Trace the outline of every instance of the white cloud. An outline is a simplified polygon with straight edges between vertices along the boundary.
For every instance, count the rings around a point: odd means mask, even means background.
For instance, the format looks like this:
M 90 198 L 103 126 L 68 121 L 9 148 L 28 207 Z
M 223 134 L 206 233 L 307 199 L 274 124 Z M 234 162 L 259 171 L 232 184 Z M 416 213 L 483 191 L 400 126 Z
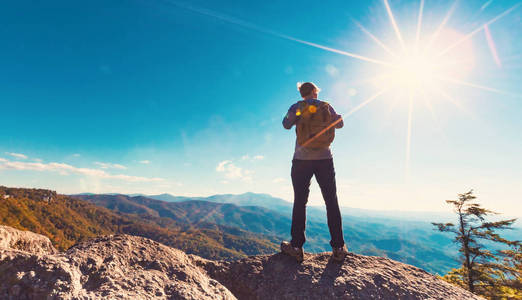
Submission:
M 99 162 L 95 162 L 95 164 L 99 166 L 103 169 L 123 169 L 121 170 L 128 169 L 124 166 L 119 164 L 107 163 Z
M 251 176 L 252 172 L 248 170 L 245 170 L 240 167 L 237 166 L 229 160 L 226 160 L 221 162 L 217 165 L 216 170 L 218 172 L 224 173 L 224 175 L 226 179 L 235 180 L 235 179 L 240 180 L 247 182 L 251 182 L 252 178 Z
M 139 162 L 139 163 L 144 164 L 150 164 L 150 161 L 148 160 L 142 160 L 140 161 Z
M 54 162 L 48 163 L 11 161 L 4 159 L 0 159 L 0 169 L 23 170 L 39 171 L 43 172 L 47 171 L 52 172 L 57 172 L 63 175 L 67 175 L 71 173 L 75 174 L 88 176 L 101 179 L 114 179 L 132 182 L 154 182 L 163 181 L 163 178 L 154 178 L 135 176 L 120 174 L 110 174 L 103 170 L 98 169 L 82 168 L 63 163 L 58 163 Z
M 229 164 L 230 163 L 232 162 L 230 160 L 226 160 L 224 161 L 223 161 L 219 163 L 218 164 L 216 168 L 216 171 L 220 172 L 224 172 L 225 170 L 225 165 Z
M 325 69 L 328 74 L 333 77 L 337 76 L 339 74 L 339 70 L 334 66 L 330 64 L 326 65 Z
M 43 160 L 39 158 L 35 158 L 31 159 L 34 160 L 36 162 L 43 162 Z
M 26 155 L 18 153 L 6 152 L 6 154 L 7 154 L 18 159 L 27 159 L 28 157 Z
M 81 155 L 77 153 L 71 155 L 74 157 L 80 157 Z
M 225 165 L 223 169 L 226 169 L 226 173 L 225 176 L 230 179 L 242 178 L 242 168 L 238 167 L 232 163 L 228 163 L 230 164 Z
M 262 155 L 257 155 L 253 157 L 253 160 L 263 160 L 264 158 L 264 156 Z
M 251 157 L 248 155 L 243 155 L 241 158 L 241 160 L 247 160 Z

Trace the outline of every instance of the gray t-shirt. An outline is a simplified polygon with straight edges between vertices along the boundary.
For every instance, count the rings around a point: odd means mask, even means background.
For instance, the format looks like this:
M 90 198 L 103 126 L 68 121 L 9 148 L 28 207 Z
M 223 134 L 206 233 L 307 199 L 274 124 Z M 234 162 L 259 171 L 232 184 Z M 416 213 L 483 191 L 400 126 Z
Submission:
M 331 159 L 332 155 L 330 147 L 326 148 L 317 148 L 303 147 L 298 144 L 296 138 L 295 149 L 293 159 L 302 160 L 312 160 Z M 285 129 L 289 129 L 298 122 L 299 122 L 300 118 L 297 114 L 297 110 L 299 106 L 299 101 L 290 107 L 286 115 L 283 120 L 282 124 Z M 313 105 L 318 106 L 324 102 L 317 99 L 309 99 L 305 100 L 309 105 Z M 337 116 L 335 119 L 336 120 L 342 117 L 337 114 L 330 104 L 330 111 L 332 115 Z M 336 128 L 342 128 L 344 124 L 342 120 L 334 126 Z

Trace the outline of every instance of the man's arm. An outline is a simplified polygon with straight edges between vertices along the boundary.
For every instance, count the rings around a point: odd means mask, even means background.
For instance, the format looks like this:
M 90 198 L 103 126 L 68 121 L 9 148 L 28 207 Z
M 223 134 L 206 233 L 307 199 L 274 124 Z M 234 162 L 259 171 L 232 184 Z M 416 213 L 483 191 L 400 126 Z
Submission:
M 282 122 L 284 128 L 287 129 L 291 129 L 292 126 L 296 123 L 299 118 L 299 117 L 297 114 L 297 104 L 295 104 L 291 106 L 288 111 Z
M 342 116 L 337 114 L 334 109 L 330 104 L 329 107 L 330 112 L 334 118 L 334 122 L 340 119 L 341 119 L 335 126 L 336 129 L 342 128 L 344 125 L 344 123 L 342 119 Z

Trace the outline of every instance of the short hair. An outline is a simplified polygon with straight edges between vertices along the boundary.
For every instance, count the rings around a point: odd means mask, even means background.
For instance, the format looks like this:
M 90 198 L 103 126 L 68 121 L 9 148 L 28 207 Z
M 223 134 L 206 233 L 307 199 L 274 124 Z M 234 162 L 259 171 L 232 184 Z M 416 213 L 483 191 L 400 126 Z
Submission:
M 309 95 L 313 92 L 316 91 L 316 92 L 320 92 L 320 90 L 314 83 L 310 82 L 306 82 L 302 83 L 298 83 L 297 86 L 300 93 L 302 97 L 305 97 Z

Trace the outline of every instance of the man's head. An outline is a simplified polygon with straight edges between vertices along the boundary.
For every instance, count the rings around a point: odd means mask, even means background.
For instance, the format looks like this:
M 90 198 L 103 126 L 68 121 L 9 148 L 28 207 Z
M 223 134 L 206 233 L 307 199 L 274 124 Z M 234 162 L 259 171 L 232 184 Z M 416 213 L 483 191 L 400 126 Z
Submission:
M 316 99 L 320 90 L 314 83 L 310 82 L 307 82 L 303 83 L 298 83 L 298 89 L 303 99 Z

